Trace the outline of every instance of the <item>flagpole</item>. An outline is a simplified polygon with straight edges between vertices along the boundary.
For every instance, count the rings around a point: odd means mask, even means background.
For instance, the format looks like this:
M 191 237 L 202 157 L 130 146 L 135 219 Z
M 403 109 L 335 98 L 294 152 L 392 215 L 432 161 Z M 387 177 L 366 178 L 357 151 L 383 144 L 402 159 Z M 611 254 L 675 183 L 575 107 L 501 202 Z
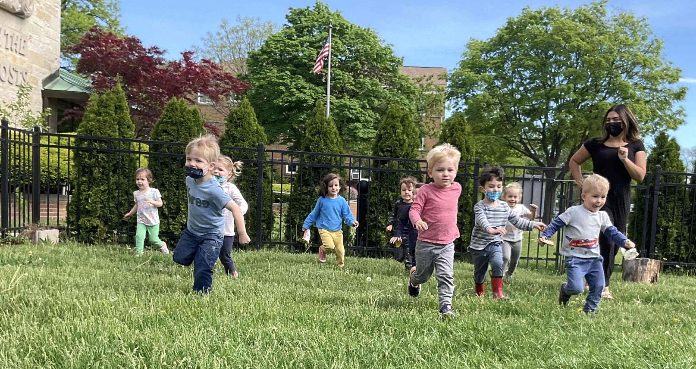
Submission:
M 326 118 L 328 119 L 330 115 L 330 92 L 331 70 L 331 60 L 333 44 L 332 43 L 332 26 L 330 23 L 329 30 L 329 35 L 328 39 L 329 47 L 328 63 L 327 76 L 327 84 L 326 91 L 327 89 L 326 96 L 327 94 L 326 101 Z

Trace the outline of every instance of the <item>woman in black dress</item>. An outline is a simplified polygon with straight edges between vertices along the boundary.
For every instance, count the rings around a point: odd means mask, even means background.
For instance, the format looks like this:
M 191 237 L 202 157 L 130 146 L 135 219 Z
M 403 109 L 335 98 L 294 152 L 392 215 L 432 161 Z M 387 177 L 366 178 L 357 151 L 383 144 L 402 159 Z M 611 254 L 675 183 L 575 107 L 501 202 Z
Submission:
M 605 116 L 603 122 L 605 132 L 602 138 L 594 138 L 586 141 L 570 159 L 569 166 L 572 177 L 579 186 L 584 180 L 581 171 L 581 164 L 591 158 L 593 165 L 593 172 L 603 176 L 609 180 L 611 186 L 603 210 L 607 212 L 613 224 L 620 231 L 625 234 L 627 226 L 631 202 L 630 195 L 630 188 L 631 180 L 642 181 L 646 173 L 647 158 L 643 143 L 640 138 L 637 120 L 629 108 L 621 104 L 610 107 Z M 613 269 L 615 256 L 618 250 L 617 246 L 604 236 L 600 234 L 600 249 L 602 257 L 605 276 L 605 286 L 601 297 L 609 299 L 613 298 L 608 286 Z

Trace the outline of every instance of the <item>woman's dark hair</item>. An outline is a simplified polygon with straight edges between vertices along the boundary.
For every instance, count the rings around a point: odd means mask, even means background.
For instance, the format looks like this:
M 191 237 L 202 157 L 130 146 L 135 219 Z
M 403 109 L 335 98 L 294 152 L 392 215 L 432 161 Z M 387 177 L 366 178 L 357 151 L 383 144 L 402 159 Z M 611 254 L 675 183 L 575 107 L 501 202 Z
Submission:
M 341 189 L 343 188 L 343 184 L 341 182 L 341 177 L 334 173 L 330 173 L 326 175 L 325 175 L 321 181 L 320 184 L 320 188 L 319 193 L 322 198 L 328 194 L 328 187 L 329 183 L 335 179 L 338 179 Z
M 602 124 L 605 124 L 607 117 L 610 112 L 616 112 L 619 116 L 627 128 L 626 136 L 625 137 L 628 142 L 632 142 L 640 140 L 640 135 L 639 131 L 638 122 L 635 116 L 627 106 L 623 104 L 617 104 L 608 109 L 603 118 Z M 605 131 L 602 140 L 604 143 L 609 137 L 609 133 Z
M 496 179 L 502 182 L 504 179 L 504 172 L 502 168 L 497 166 L 486 166 L 481 173 L 479 179 L 479 185 L 484 186 L 488 182 L 492 180 Z

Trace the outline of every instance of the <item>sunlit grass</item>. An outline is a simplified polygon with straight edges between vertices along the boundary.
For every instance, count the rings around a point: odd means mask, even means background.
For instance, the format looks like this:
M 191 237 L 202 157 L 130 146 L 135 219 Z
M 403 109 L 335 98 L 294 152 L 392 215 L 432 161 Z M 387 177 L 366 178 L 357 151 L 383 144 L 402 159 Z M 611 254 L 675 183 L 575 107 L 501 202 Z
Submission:
M 505 287 L 512 299 L 503 302 L 473 297 L 472 265 L 457 262 L 455 270 L 457 287 L 453 306 L 459 315 L 449 322 L 438 319 L 435 281 L 427 282 L 419 299 L 407 296 L 403 266 L 394 260 L 348 257 L 343 271 L 330 264 L 317 265 L 315 255 L 264 251 L 235 253 L 241 277 L 234 281 L 216 270 L 213 293 L 203 297 L 191 293 L 192 269 L 176 266 L 169 257 L 150 250 L 140 259 L 120 247 L 65 244 L 56 246 L 0 246 L 0 368 L 274 368 L 336 367 L 395 368 L 689 368 L 696 362 L 696 281 L 692 277 L 663 275 L 657 285 L 627 284 L 617 278 L 613 286 L 615 301 L 603 301 L 598 314 L 590 317 L 581 312 L 584 296 L 574 298 L 566 309 L 557 305 L 557 290 L 564 277 L 548 271 L 519 267 L 513 282 Z

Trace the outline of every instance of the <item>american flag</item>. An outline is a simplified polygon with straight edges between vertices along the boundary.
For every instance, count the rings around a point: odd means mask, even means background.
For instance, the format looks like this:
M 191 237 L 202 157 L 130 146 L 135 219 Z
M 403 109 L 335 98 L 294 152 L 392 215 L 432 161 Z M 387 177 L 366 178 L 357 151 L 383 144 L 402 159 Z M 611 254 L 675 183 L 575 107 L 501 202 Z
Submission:
M 319 74 L 323 68 L 324 64 L 324 59 L 330 54 L 331 46 L 330 42 L 327 42 L 322 49 L 316 59 L 312 72 L 316 74 Z

